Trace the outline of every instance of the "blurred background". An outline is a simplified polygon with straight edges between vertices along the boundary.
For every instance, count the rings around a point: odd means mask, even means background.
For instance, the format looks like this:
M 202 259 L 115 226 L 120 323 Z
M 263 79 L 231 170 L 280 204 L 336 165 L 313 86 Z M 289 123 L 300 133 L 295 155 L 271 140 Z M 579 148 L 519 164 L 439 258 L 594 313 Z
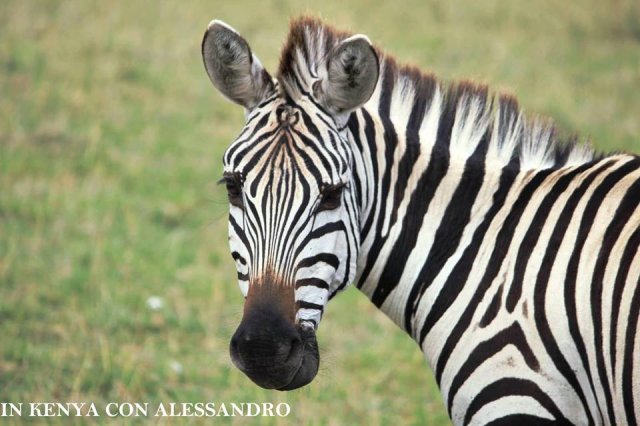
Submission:
M 265 423 L 355 424 L 448 424 L 448 420 L 436 386 L 417 346 L 353 288 L 330 303 L 318 334 L 323 366 L 313 384 L 290 394 L 260 390 L 231 365 L 227 343 L 241 317 L 242 299 L 227 246 L 225 189 L 215 185 L 221 174 L 221 153 L 243 126 L 243 110 L 225 101 L 212 87 L 201 64 L 200 41 L 210 18 L 221 18 L 240 31 L 269 70 L 274 71 L 290 18 L 304 12 L 320 16 L 336 26 L 365 34 L 401 61 L 413 63 L 445 79 L 472 78 L 517 95 L 524 109 L 552 117 L 566 133 L 579 133 L 601 150 L 640 151 L 640 4 L 635 0 L 607 0 L 502 2 L 497 0 L 384 2 L 356 1 L 120 1 L 39 1 L 3 0 L 0 4 L 0 402 L 58 401 L 217 402 L 288 402 L 292 409 L 288 419 L 264 418 Z M 235 418 L 236 423 L 251 423 L 257 419 Z

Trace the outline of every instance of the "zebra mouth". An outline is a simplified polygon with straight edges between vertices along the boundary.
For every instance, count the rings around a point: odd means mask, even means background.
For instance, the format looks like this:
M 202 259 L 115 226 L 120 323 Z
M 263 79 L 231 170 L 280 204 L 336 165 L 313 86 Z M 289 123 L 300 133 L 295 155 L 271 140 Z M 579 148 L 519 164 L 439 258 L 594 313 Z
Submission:
M 302 329 L 299 331 L 302 342 L 302 353 L 300 359 L 300 363 L 291 380 L 289 383 L 281 387 L 276 388 L 277 390 L 284 391 L 294 390 L 304 386 L 311 382 L 316 375 L 319 367 L 319 353 L 315 334 L 312 330 Z
M 314 329 L 295 327 L 285 323 L 273 324 L 256 324 L 252 321 L 247 323 L 243 321 L 231 340 L 230 347 L 230 353 L 233 363 L 248 377 L 256 384 L 262 388 L 286 391 L 297 389 L 311 382 L 317 374 L 319 363 L 319 353 Z

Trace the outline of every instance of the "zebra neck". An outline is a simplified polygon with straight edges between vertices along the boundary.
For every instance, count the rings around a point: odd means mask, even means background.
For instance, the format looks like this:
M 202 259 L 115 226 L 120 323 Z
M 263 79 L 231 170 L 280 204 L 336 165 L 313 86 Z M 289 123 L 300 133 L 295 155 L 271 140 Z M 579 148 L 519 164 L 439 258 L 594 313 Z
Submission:
M 425 348 L 425 338 L 446 315 L 455 315 L 455 309 L 449 309 L 462 291 L 470 291 L 479 284 L 473 277 L 473 264 L 486 264 L 488 257 L 481 247 L 501 225 L 495 219 L 506 203 L 515 202 L 508 195 L 517 195 L 528 181 L 544 179 L 549 173 L 567 166 L 583 165 L 595 159 L 592 150 L 571 140 L 558 144 L 553 125 L 546 120 L 524 117 L 513 98 L 499 94 L 491 97 L 486 87 L 464 82 L 444 85 L 434 78 L 411 68 L 399 68 L 388 58 L 382 62 L 380 80 L 370 101 L 352 114 L 348 122 L 348 131 L 354 154 L 354 184 L 360 211 L 360 249 L 357 263 L 356 284 L 378 307 Z M 425 350 L 428 358 L 437 357 L 438 349 L 431 355 Z
M 473 261 L 463 258 L 474 243 L 474 236 L 495 204 L 496 197 L 503 197 L 519 178 L 518 167 L 508 159 L 504 162 L 487 160 L 489 134 L 485 125 L 479 134 L 472 129 L 465 131 L 464 125 L 454 129 L 455 112 L 444 109 L 438 91 L 434 90 L 432 99 L 426 99 L 422 107 L 415 102 L 395 105 L 393 99 L 384 100 L 385 95 L 380 95 L 378 103 L 358 111 L 349 123 L 350 138 L 354 147 L 354 176 L 360 210 L 360 241 L 356 285 L 378 307 L 422 346 L 425 321 L 436 321 L 448 305 L 441 303 L 454 300 L 455 294 L 467 280 Z M 422 116 L 418 118 L 416 108 L 421 109 Z M 437 298 L 440 305 L 434 306 Z

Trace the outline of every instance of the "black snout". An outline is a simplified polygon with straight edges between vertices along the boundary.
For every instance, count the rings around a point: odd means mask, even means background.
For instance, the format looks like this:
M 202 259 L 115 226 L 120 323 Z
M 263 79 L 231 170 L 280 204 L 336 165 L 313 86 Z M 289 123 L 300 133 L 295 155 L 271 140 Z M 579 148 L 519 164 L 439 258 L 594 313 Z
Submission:
M 267 307 L 261 307 L 246 311 L 242 321 L 232 338 L 230 344 L 230 353 L 234 364 L 250 378 L 255 384 L 268 389 L 291 390 L 305 385 L 313 379 L 317 372 L 319 361 L 316 339 L 314 331 L 296 327 L 291 320 L 274 309 Z
M 279 316 L 271 315 L 261 315 L 262 319 L 254 316 L 242 321 L 231 340 L 231 353 L 237 366 L 243 370 L 270 369 L 275 366 L 286 365 L 288 361 L 296 361 L 302 348 L 301 338 L 294 326 Z

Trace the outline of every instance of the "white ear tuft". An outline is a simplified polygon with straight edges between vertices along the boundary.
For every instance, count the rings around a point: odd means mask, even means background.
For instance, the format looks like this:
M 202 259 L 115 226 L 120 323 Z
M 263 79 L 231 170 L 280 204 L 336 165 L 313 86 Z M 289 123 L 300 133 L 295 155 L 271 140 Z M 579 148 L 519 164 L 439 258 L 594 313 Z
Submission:
M 223 27 L 230 31 L 234 32 L 235 34 L 240 35 L 237 30 L 236 30 L 232 27 L 223 21 L 218 19 L 214 19 L 212 20 L 211 20 L 207 27 L 207 30 L 210 30 L 214 25 L 218 25 Z
M 341 42 L 341 44 L 344 43 L 349 42 L 360 39 L 365 41 L 371 46 L 373 46 L 372 42 L 370 40 L 367 35 L 361 34 L 356 34 L 350 37 L 349 37 Z

